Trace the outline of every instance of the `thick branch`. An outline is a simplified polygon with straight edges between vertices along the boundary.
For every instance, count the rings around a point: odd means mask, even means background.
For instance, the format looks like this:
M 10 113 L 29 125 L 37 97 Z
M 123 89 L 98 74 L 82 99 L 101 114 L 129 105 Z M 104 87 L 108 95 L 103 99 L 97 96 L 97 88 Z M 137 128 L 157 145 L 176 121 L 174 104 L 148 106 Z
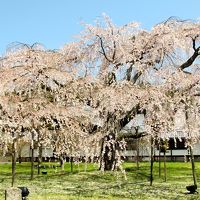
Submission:
M 134 76 L 132 80 L 133 83 L 137 83 L 136 82 L 142 74 L 142 72 L 140 71 L 138 72 L 134 75 Z
M 131 66 L 127 69 L 126 74 L 126 80 L 129 81 L 131 80 L 131 75 L 133 67 L 133 65 L 129 65 Z
M 190 67 L 198 56 L 200 55 L 198 51 L 200 50 L 200 47 L 198 47 L 190 58 L 178 68 L 182 69 L 180 70 L 184 70 L 186 68 Z
M 136 105 L 136 106 L 131 109 L 131 110 L 127 112 L 125 116 L 121 119 L 120 118 L 119 122 L 121 129 L 125 127 L 133 118 L 139 111 L 139 105 Z
M 200 49 L 200 45 L 197 49 L 196 46 L 196 38 L 198 37 L 196 37 L 192 39 L 194 52 L 192 56 L 184 63 L 179 67 L 179 69 L 184 70 L 186 68 L 190 67 L 198 56 L 200 55 L 200 51 L 199 53 Z

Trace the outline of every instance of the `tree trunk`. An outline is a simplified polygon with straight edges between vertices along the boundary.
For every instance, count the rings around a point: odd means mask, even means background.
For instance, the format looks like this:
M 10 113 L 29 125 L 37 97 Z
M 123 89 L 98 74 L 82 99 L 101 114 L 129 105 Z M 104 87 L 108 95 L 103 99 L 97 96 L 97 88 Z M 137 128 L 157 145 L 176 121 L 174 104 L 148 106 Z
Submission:
M 37 165 L 38 171 L 38 176 L 40 174 L 40 170 L 42 162 L 42 144 L 40 144 L 38 148 L 38 152 L 39 150 L 38 155 L 38 167 Z
M 73 173 L 73 157 L 71 155 L 70 159 L 71 169 L 71 173 Z
M 161 176 L 161 153 L 160 142 L 159 145 L 159 179 Z
M 17 141 L 13 140 L 12 149 L 12 184 L 11 182 L 12 188 L 14 186 L 16 171 L 16 142 Z
M 60 159 L 60 164 L 62 171 L 64 171 L 64 167 L 65 161 L 63 156 L 61 154 Z
M 100 170 L 112 170 L 116 169 L 117 163 L 119 159 L 120 161 L 120 157 L 116 152 L 121 149 L 118 144 L 118 142 L 116 136 L 116 131 L 119 133 L 122 129 L 124 127 L 133 119 L 133 117 L 140 109 L 139 105 L 135 105 L 130 111 L 129 110 L 126 114 L 122 119 L 118 120 L 114 114 L 115 113 L 108 113 L 107 116 L 107 127 L 103 127 L 106 129 L 104 130 L 110 131 L 110 134 L 106 135 L 102 140 L 101 150 L 100 159 Z M 111 131 L 109 127 L 113 126 L 112 127 L 113 130 Z
M 31 151 L 31 180 L 33 180 L 34 174 L 34 149 L 32 146 Z
M 85 159 L 84 168 L 84 172 L 88 171 L 87 170 L 87 167 L 88 159 L 86 155 Z
M 61 168 L 63 172 L 65 168 L 65 160 L 63 159 L 62 167 Z
M 139 138 L 136 139 L 137 145 L 136 149 L 137 147 L 136 154 L 137 152 L 136 158 L 136 162 L 137 170 L 139 170 Z
M 33 180 L 34 174 L 34 133 L 32 133 L 32 138 L 31 151 L 31 180 Z
M 105 136 L 102 143 L 101 151 L 100 170 L 105 171 L 103 170 L 107 171 L 114 170 L 116 166 L 116 162 L 115 155 L 116 147 L 114 135 L 113 134 L 111 135 Z
M 192 171 L 193 177 L 194 185 L 197 185 L 196 176 L 195 169 L 195 165 L 193 151 L 191 146 L 190 144 L 189 148 L 191 160 L 192 167 Z
M 22 163 L 22 159 L 21 154 L 22 148 L 19 148 L 18 155 L 18 160 L 19 164 Z
M 150 172 L 150 186 L 152 186 L 153 180 L 153 169 L 154 155 L 153 156 L 154 152 L 153 139 L 152 135 L 151 137 L 151 159 Z
M 164 180 L 166 183 L 166 151 L 164 151 Z

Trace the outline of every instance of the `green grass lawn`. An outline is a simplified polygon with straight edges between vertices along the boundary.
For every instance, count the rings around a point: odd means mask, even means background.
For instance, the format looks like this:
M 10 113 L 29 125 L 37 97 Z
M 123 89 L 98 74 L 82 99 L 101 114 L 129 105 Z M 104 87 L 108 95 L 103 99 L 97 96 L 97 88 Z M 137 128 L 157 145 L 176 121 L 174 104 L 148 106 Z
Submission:
M 60 165 L 57 163 L 44 163 L 48 167 L 45 169 L 41 169 L 41 171 L 47 171 L 47 175 L 37 175 L 37 169 L 35 169 L 35 175 L 34 180 L 30 181 L 30 163 L 25 163 L 17 164 L 17 170 L 15 186 L 24 186 L 28 187 L 30 192 L 28 200 L 91 200 L 101 199 L 116 200 L 140 199 L 144 200 L 149 199 L 154 200 L 167 199 L 171 200 L 188 199 L 200 199 L 199 194 L 186 194 L 185 186 L 193 184 L 192 178 L 191 163 L 177 162 L 167 162 L 167 182 L 164 182 L 163 169 L 162 170 L 162 177 L 159 178 L 158 173 L 158 163 L 154 162 L 154 179 L 153 186 L 149 186 L 149 167 L 150 163 L 144 162 L 140 164 L 140 169 L 137 171 L 135 163 L 124 163 L 124 168 L 126 171 L 126 175 L 120 172 L 102 172 L 98 171 L 98 166 L 94 164 L 88 164 L 86 172 L 84 164 L 74 165 L 74 172 L 70 173 L 70 164 L 66 163 L 64 172 L 62 172 L 60 167 L 54 168 L 49 168 L 48 165 Z M 0 164 L 0 199 L 4 200 L 4 193 L 5 189 L 11 186 L 11 164 Z M 196 163 L 197 181 L 200 182 L 200 163 Z M 125 181 L 125 175 L 127 179 Z

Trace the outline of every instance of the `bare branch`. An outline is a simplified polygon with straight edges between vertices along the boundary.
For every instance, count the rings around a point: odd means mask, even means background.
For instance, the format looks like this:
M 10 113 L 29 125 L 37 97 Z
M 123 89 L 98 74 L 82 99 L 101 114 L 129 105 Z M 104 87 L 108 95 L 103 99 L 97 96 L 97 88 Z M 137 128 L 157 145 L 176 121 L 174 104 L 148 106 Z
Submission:
M 107 61 L 108 60 L 110 62 L 112 62 L 112 60 L 110 60 L 106 54 L 104 47 L 102 38 L 98 35 L 95 35 L 99 38 L 102 51 L 102 52 L 99 53 L 103 54 Z
M 196 35 L 193 39 L 192 37 L 193 47 L 194 51 L 196 51 L 197 50 L 196 45 L 196 40 L 200 35 Z
M 192 39 L 193 44 L 193 48 L 195 52 L 196 50 L 196 43 L 195 39 Z
M 112 60 L 114 61 L 116 54 L 116 42 L 114 40 L 113 45 L 114 50 L 113 53 Z

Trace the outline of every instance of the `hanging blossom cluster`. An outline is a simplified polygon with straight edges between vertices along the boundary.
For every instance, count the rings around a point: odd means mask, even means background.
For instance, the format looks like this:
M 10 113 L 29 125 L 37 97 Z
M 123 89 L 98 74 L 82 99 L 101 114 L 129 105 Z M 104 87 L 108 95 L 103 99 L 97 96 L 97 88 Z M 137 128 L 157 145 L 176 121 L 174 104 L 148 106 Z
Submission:
M 98 20 L 95 25 L 84 24 L 85 29 L 78 37 L 78 41 L 66 44 L 63 48 L 57 51 L 45 50 L 40 44 L 28 45 L 18 44 L 10 47 L 0 61 L 0 131 L 1 137 L 0 145 L 6 151 L 14 141 L 18 144 L 35 142 L 39 145 L 51 146 L 58 155 L 66 155 L 76 157 L 99 158 L 102 168 L 109 168 L 113 169 L 121 164 L 121 152 L 125 147 L 125 142 L 117 137 L 122 129 L 138 114 L 144 114 L 146 136 L 169 138 L 173 133 L 175 138 L 180 132 L 184 132 L 187 142 L 191 144 L 199 140 L 199 80 L 200 30 L 200 25 L 198 21 L 182 21 L 178 19 L 172 18 L 153 27 L 151 31 L 141 29 L 138 23 L 134 22 L 121 26 L 116 26 L 108 16 L 104 15 L 104 21 Z M 176 119 L 182 116 L 182 123 Z
M 87 90 L 90 81 L 86 78 L 83 83 L 75 74 L 68 71 L 68 64 L 61 53 L 35 49 L 31 48 L 23 48 L 8 54 L 1 60 L 1 98 L 1 125 L 0 127 L 3 140 L 1 145 L 5 151 L 10 144 L 15 141 L 18 142 L 24 140 L 28 143 L 37 142 L 46 146 L 49 145 L 59 153 L 67 152 L 73 154 L 77 151 L 81 151 L 87 143 L 86 140 L 88 136 L 87 127 L 91 126 L 92 120 L 96 114 L 86 110 L 84 103 L 87 99 Z

